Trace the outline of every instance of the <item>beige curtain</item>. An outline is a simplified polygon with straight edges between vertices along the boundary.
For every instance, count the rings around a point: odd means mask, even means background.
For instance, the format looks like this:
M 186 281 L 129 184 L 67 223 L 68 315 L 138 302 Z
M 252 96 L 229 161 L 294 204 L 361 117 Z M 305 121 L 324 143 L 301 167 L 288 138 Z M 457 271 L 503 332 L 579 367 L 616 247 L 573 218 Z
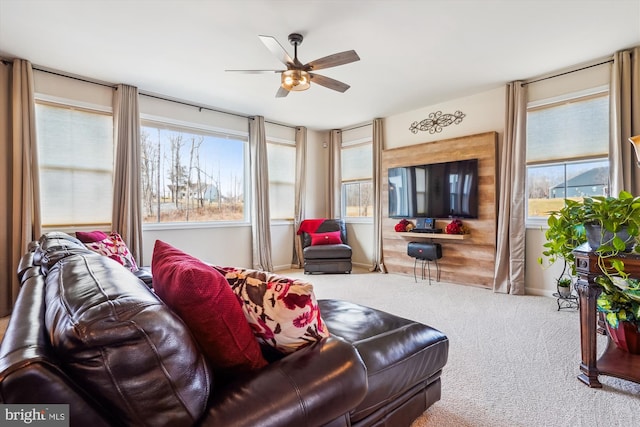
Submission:
M 373 213 L 373 231 L 374 235 L 373 244 L 373 252 L 374 258 L 371 270 L 386 273 L 386 269 L 383 260 L 382 217 L 383 219 L 382 194 L 382 152 L 384 144 L 383 135 L 383 119 L 378 118 L 373 120 L 373 131 L 372 142 L 373 160 L 372 179 L 374 200 Z
M 500 160 L 499 195 L 499 202 L 496 257 L 493 291 L 497 292 L 521 295 L 525 293 L 524 279 L 525 275 L 525 180 L 526 154 L 526 87 L 522 86 L 521 82 L 512 82 L 507 85 L 506 117 L 504 138 Z
M 613 63 L 611 71 L 610 94 L 610 138 L 609 143 L 610 163 L 611 195 L 615 196 L 622 190 L 628 191 L 635 195 L 640 194 L 640 170 L 637 166 L 637 160 L 631 144 L 628 140 L 630 136 L 640 135 L 640 46 L 635 48 L 614 53 Z
M 306 185 L 306 159 L 307 131 L 306 127 L 296 127 L 295 139 L 296 145 L 296 171 L 294 205 L 294 231 L 293 235 L 294 243 L 294 250 L 292 264 L 299 269 L 303 266 L 303 261 L 302 245 L 300 237 L 297 233 L 301 223 L 305 218 L 305 202 L 304 198 Z
M 273 271 L 271 251 L 270 214 L 269 199 L 269 184 L 266 137 L 264 122 L 264 117 L 256 116 L 249 119 L 249 131 L 252 195 L 252 237 L 253 259 L 253 268 L 268 271 Z
M 330 132 L 329 149 L 329 171 L 328 176 L 329 180 L 328 185 L 328 193 L 327 216 L 329 218 L 341 218 L 341 158 L 342 136 L 341 130 L 333 130 Z
M 41 221 L 39 195 L 39 177 L 36 132 L 33 73 L 31 64 L 26 60 L 16 59 L 11 62 L 1 61 L 0 69 L 0 200 L 4 200 L 2 213 L 0 217 L 0 257 L 0 317 L 10 314 L 19 291 L 19 284 L 16 273 L 19 261 L 30 242 L 39 238 L 41 234 Z
M 142 216 L 140 182 L 140 125 L 137 88 L 125 85 L 118 85 L 113 97 L 115 154 L 114 183 L 112 217 L 112 229 L 120 234 L 140 266 L 143 258 L 142 235 Z

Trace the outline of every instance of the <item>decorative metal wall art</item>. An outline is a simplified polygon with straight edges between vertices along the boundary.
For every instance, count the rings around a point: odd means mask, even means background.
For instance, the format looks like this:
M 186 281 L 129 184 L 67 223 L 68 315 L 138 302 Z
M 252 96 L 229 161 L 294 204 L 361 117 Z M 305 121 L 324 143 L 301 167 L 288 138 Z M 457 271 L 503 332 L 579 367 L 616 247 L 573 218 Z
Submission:
M 413 122 L 408 130 L 415 134 L 419 131 L 427 131 L 431 134 L 442 132 L 442 128 L 454 124 L 460 124 L 466 115 L 460 111 L 457 111 L 453 114 L 444 114 L 440 111 L 429 114 L 429 117 L 419 122 Z

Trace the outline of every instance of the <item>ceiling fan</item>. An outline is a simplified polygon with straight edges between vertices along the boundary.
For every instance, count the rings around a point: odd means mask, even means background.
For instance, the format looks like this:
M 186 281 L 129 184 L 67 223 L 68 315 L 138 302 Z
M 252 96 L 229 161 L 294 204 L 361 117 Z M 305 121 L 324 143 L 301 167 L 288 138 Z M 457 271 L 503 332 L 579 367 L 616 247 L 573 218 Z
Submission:
M 302 91 L 309 88 L 311 81 L 327 88 L 343 93 L 351 86 L 337 80 L 324 76 L 316 74 L 313 71 L 319 70 L 346 64 L 360 60 L 360 58 L 354 50 L 346 51 L 334 54 L 303 64 L 298 60 L 297 53 L 297 49 L 303 40 L 303 36 L 297 33 L 293 33 L 288 36 L 289 41 L 294 47 L 294 56 L 293 60 L 279 42 L 272 36 L 259 35 L 260 39 L 264 44 L 287 68 L 284 70 L 225 70 L 229 72 L 237 72 L 253 74 L 266 73 L 281 73 L 281 85 L 276 94 L 276 97 L 286 97 L 290 91 Z

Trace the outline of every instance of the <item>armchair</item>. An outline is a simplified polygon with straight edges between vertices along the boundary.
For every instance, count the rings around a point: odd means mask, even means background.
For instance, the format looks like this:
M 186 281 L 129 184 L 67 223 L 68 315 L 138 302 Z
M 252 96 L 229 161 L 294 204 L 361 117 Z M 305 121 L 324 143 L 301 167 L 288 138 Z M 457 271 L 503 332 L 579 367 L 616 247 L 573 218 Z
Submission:
M 301 237 L 303 252 L 305 274 L 316 273 L 350 273 L 352 269 L 352 250 L 348 243 L 346 225 L 343 219 L 311 219 L 302 221 L 298 233 Z

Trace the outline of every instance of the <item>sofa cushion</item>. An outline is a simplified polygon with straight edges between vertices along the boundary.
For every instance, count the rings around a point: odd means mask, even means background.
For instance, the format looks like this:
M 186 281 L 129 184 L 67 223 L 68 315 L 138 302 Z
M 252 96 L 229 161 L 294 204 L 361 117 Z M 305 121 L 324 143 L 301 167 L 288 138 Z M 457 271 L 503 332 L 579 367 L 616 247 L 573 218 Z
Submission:
M 285 354 L 290 353 L 330 335 L 322 319 L 313 290 L 313 284 L 299 280 L 294 280 L 278 275 L 261 271 L 235 268 L 231 267 L 214 267 L 224 275 L 233 291 L 243 301 L 243 312 L 250 324 L 255 335 L 261 343 L 268 345 Z
M 340 231 L 333 231 L 335 232 L 315 233 L 310 233 L 311 239 L 311 246 L 322 245 L 326 245 L 341 244 L 342 242 L 340 235 Z
M 333 300 L 320 300 L 319 304 L 332 335 L 352 344 L 356 348 L 367 368 L 368 390 L 365 398 L 350 414 L 351 423 L 355 423 L 381 411 L 386 414 L 390 408 L 384 407 L 391 404 L 400 405 L 401 396 L 406 398 L 412 395 L 412 390 L 417 386 L 421 389 L 438 380 L 448 358 L 449 340 L 443 333 L 429 326 L 382 311 L 345 301 Z
M 228 376 L 261 368 L 267 364 L 261 353 L 260 347 L 243 313 L 240 302 L 222 275 L 212 267 L 172 246 L 157 239 L 152 257 L 153 285 L 158 296 L 183 319 L 193 333 L 218 374 Z
M 93 251 L 89 250 L 85 245 L 76 238 L 61 232 L 49 232 L 42 235 L 34 249 L 33 263 L 41 267 L 43 274 L 48 274 L 49 269 L 53 267 L 58 261 L 74 254 L 91 255 L 98 257 L 99 255 Z
M 351 259 L 352 253 L 351 247 L 345 244 L 331 244 L 329 245 L 324 245 L 308 246 L 303 249 L 303 255 L 305 260 L 324 259 Z
M 99 254 L 106 256 L 113 259 L 133 272 L 137 271 L 138 267 L 134 258 L 121 236 L 117 233 L 113 232 L 108 235 L 101 231 L 83 232 L 79 231 L 75 233 L 77 238 L 89 249 L 94 251 Z
M 45 301 L 45 322 L 52 347 L 67 373 L 124 425 L 184 426 L 193 425 L 205 411 L 210 390 L 211 378 L 207 362 L 184 323 L 130 272 L 122 268 L 113 260 L 84 249 L 85 253 L 71 254 L 58 260 L 50 269 L 46 278 Z

